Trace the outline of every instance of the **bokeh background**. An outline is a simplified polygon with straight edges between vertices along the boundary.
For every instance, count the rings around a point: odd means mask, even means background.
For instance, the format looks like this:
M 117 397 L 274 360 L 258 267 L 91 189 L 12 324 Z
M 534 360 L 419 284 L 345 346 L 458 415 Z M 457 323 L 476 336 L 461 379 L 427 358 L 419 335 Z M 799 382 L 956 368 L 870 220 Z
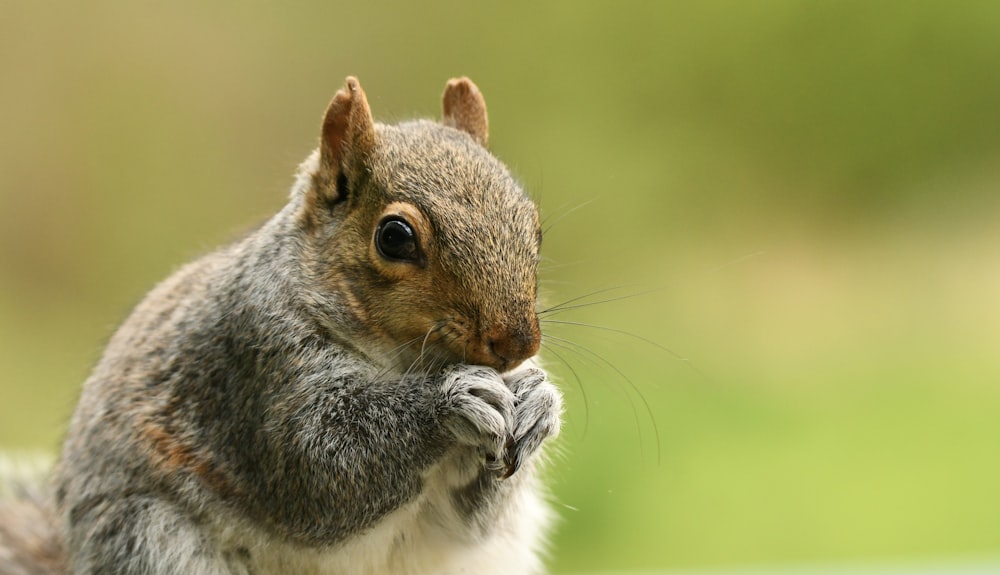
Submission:
M 115 326 L 147 290 L 179 265 L 253 226 L 283 205 L 294 167 L 314 147 L 324 106 L 348 73 L 360 76 L 376 116 L 386 121 L 436 115 L 445 79 L 469 74 L 486 93 L 493 148 L 539 201 L 547 222 L 544 278 L 547 302 L 601 302 L 553 315 L 548 331 L 545 354 L 568 399 L 567 423 L 549 476 L 562 523 L 552 542 L 554 572 L 766 568 L 770 566 L 1000 564 L 1000 4 L 991 2 L 372 2 L 16 1 L 0 4 L 0 450 L 55 452 L 81 383 Z

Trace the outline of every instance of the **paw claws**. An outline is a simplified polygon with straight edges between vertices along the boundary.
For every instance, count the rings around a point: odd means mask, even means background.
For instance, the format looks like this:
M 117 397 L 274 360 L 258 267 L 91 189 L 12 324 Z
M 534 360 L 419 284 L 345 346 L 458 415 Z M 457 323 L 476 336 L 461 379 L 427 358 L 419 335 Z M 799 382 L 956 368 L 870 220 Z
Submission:
M 490 368 L 475 366 L 454 366 L 443 374 L 443 388 L 449 425 L 458 441 L 481 448 L 486 468 L 502 480 L 511 477 L 535 453 L 545 440 L 558 434 L 562 404 L 561 396 L 555 386 L 548 382 L 544 372 L 533 368 L 502 376 Z

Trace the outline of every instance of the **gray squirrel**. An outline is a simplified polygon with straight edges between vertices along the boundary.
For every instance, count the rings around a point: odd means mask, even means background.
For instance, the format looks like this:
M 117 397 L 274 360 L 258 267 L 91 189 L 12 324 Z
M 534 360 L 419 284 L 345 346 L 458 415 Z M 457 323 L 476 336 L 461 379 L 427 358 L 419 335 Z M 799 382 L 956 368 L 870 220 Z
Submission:
M 467 77 L 448 81 L 443 97 L 443 120 L 376 124 L 359 81 L 350 76 L 325 111 L 319 148 L 300 166 L 287 206 L 251 234 L 180 269 L 148 294 L 114 335 L 84 387 L 51 479 L 43 491 L 0 504 L 0 574 L 98 574 L 532 574 L 542 572 L 541 554 L 551 517 L 538 475 L 543 443 L 560 430 L 561 395 L 535 361 L 541 339 L 536 310 L 536 274 L 541 236 L 537 209 L 502 164 L 486 150 L 488 127 L 484 97 Z

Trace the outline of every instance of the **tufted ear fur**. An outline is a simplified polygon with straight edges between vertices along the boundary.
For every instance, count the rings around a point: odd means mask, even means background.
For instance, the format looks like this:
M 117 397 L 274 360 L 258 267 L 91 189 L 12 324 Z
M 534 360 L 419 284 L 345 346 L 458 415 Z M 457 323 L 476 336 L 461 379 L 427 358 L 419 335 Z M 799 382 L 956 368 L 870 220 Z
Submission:
M 442 98 L 443 110 L 442 124 L 464 131 L 469 134 L 481 145 L 486 147 L 488 138 L 488 122 L 485 101 L 481 93 L 473 82 L 466 77 L 450 79 L 447 84 Z
M 318 199 L 329 205 L 348 199 L 352 179 L 357 173 L 368 154 L 375 146 L 374 121 L 364 92 L 355 77 L 347 77 L 345 87 L 338 91 L 330 103 L 323 119 L 320 143 L 320 164 L 315 189 Z

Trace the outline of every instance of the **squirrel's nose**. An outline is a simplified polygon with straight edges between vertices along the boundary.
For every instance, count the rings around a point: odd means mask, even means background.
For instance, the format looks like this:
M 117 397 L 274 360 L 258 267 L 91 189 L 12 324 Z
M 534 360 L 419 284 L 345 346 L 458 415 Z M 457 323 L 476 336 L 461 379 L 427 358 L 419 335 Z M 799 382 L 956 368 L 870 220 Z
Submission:
M 536 321 L 529 326 L 523 326 L 516 329 L 505 328 L 492 330 L 487 336 L 486 340 L 492 353 L 503 361 L 505 370 L 515 367 L 523 361 L 534 356 L 539 350 L 541 336 Z

